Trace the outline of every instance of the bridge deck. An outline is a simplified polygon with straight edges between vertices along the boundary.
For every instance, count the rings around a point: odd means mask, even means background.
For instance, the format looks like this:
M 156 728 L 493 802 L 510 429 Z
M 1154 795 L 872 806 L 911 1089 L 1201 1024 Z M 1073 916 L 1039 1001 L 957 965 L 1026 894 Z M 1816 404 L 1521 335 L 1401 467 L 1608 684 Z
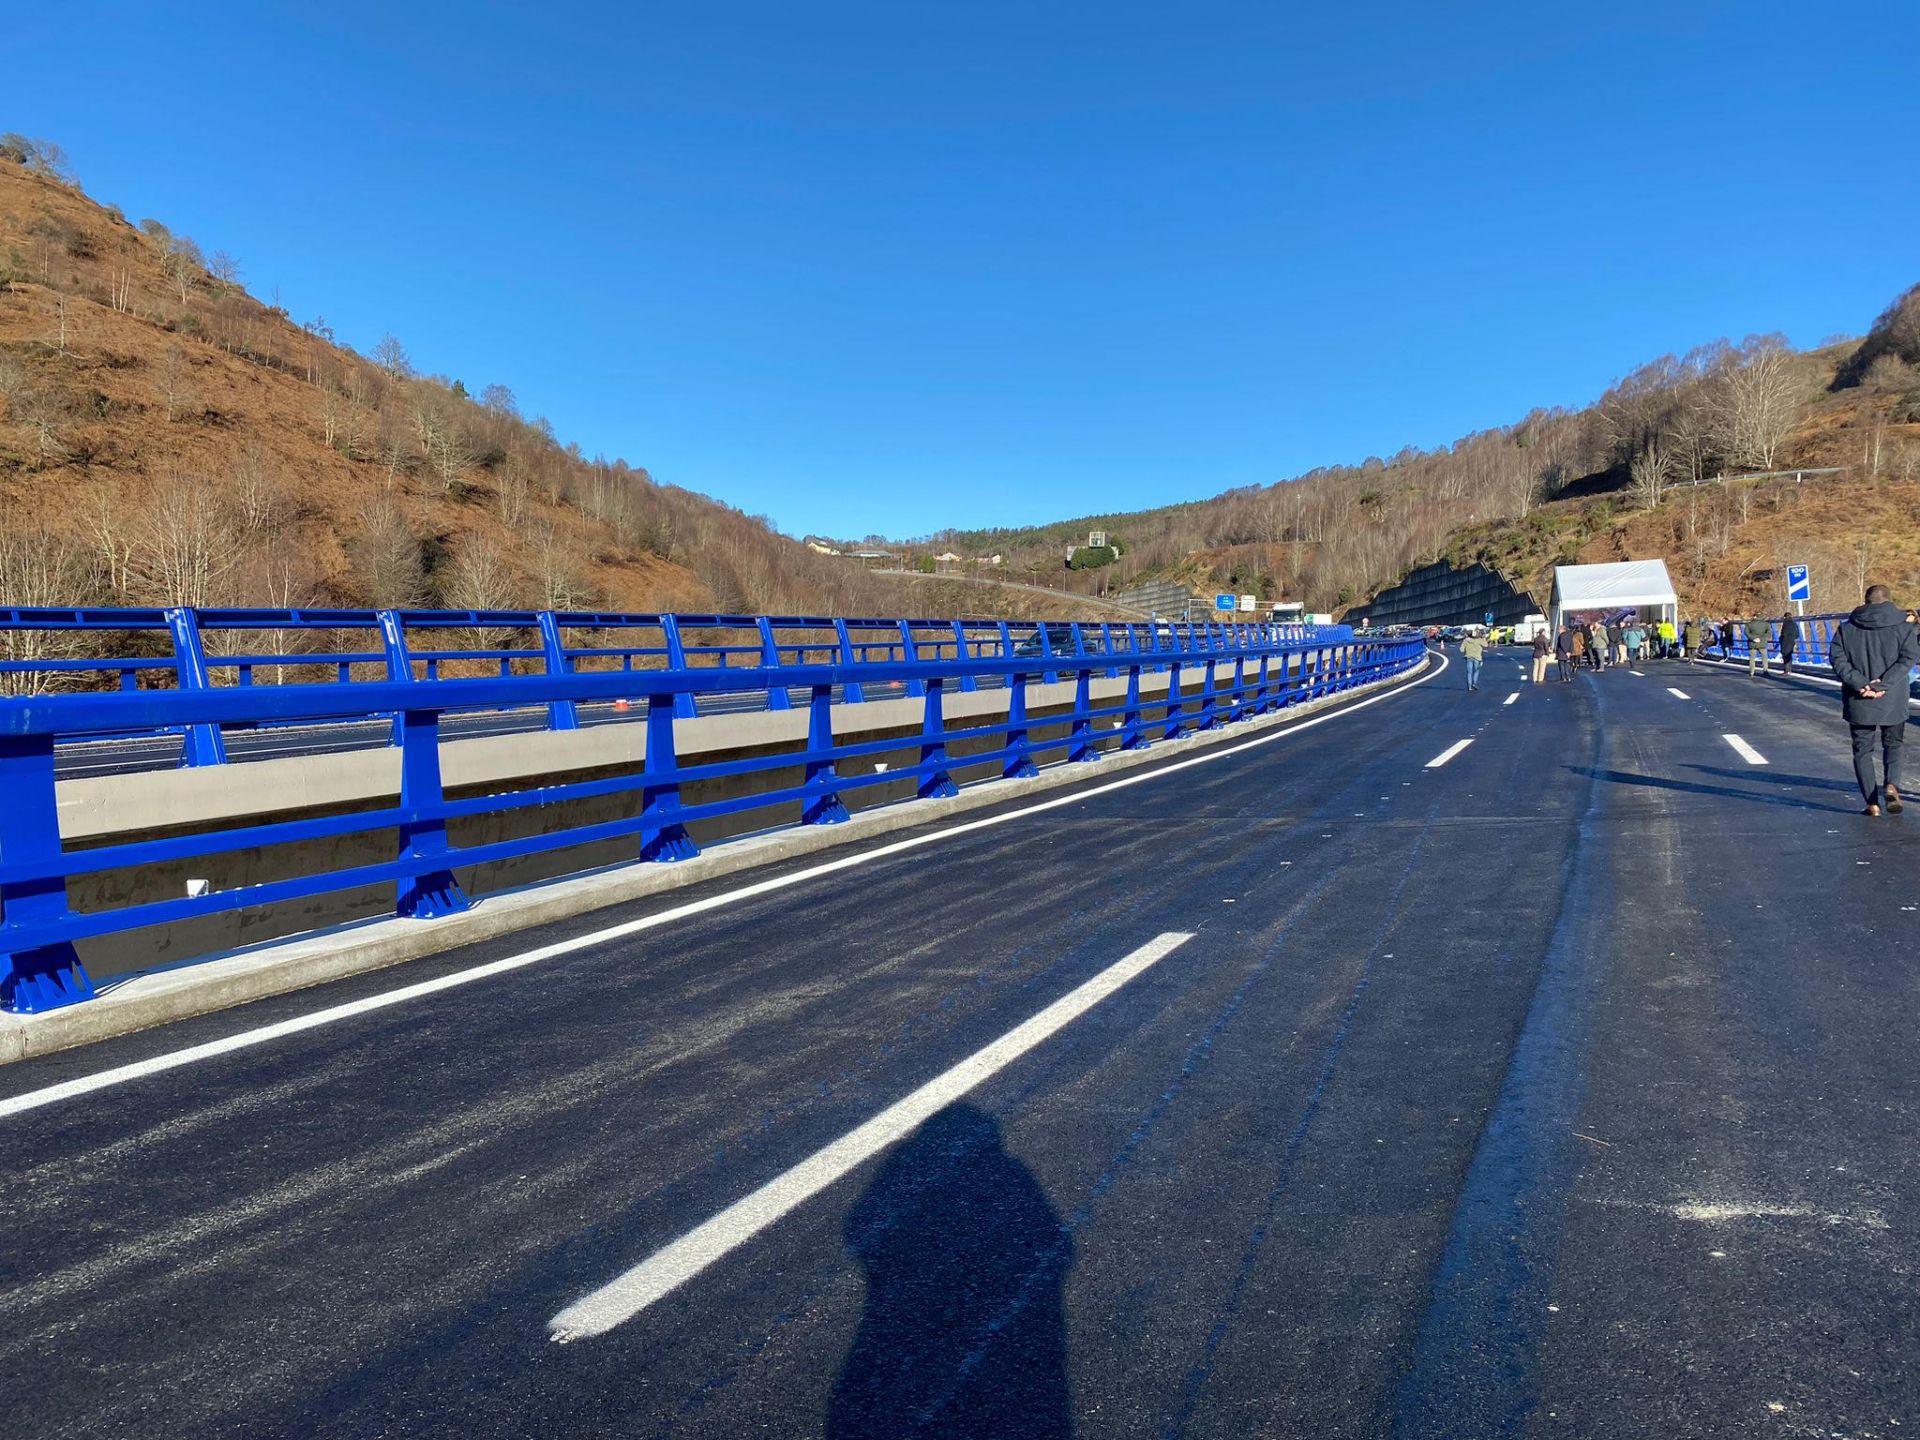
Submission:
M 1662 662 L 1531 688 L 1503 656 L 1470 696 L 1458 666 L 1364 709 L 1120 784 L 1092 780 L 1072 803 L 867 858 L 775 891 L 730 882 L 0 1072 L 9 1223 L 0 1273 L 0 1393 L 17 1436 L 767 1434 L 851 1436 L 1890 1435 L 1919 1424 L 1920 1074 L 1914 1065 L 1917 817 L 1860 819 L 1832 694 Z M 552 1343 L 553 1317 L 1162 936 L 1193 936 L 1001 1067 L 899 1145 L 853 1168 L 606 1333 Z M 32 1108 L 31 1097 L 57 1085 L 571 939 L 569 954 Z M 620 923 L 706 899 L 670 924 L 594 941 Z

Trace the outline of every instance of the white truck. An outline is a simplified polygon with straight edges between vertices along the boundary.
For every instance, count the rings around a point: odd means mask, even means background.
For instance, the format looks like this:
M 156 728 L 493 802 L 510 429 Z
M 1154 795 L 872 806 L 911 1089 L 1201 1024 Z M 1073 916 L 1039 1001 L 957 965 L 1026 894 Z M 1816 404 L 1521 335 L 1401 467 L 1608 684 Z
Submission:
M 1542 614 L 1534 613 L 1526 616 L 1513 626 L 1513 644 L 1518 645 L 1531 645 L 1535 634 L 1548 629 L 1547 618 Z

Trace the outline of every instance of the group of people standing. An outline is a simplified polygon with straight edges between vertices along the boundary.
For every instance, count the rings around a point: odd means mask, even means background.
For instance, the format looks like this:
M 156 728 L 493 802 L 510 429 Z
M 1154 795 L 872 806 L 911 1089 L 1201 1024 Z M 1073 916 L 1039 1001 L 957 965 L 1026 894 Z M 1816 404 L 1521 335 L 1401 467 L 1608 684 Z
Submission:
M 1557 658 L 1560 681 L 1570 684 L 1577 666 L 1602 671 L 1609 665 L 1636 665 L 1645 656 L 1660 658 L 1683 653 L 1684 638 L 1671 622 L 1644 623 L 1630 616 L 1609 624 L 1584 620 L 1564 622 L 1557 634 L 1550 637 L 1544 629 L 1536 630 L 1533 639 L 1533 682 L 1544 683 L 1550 658 Z

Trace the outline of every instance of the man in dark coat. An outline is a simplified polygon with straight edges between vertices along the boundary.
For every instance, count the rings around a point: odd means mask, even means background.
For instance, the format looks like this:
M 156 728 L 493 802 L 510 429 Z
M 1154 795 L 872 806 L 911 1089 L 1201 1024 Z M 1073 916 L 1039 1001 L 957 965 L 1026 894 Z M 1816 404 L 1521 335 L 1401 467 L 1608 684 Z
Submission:
M 1562 683 L 1571 683 L 1575 652 L 1574 631 L 1571 625 L 1563 622 L 1555 638 L 1555 652 L 1558 664 L 1559 678 Z
M 1782 615 L 1779 626 L 1779 648 L 1784 679 L 1792 677 L 1795 654 L 1800 637 L 1800 630 L 1795 617 L 1790 611 Z
M 1830 663 L 1843 688 L 1843 714 L 1851 729 L 1856 776 L 1866 805 L 1864 813 L 1872 817 L 1881 814 L 1882 789 L 1875 776 L 1875 750 L 1880 750 L 1884 769 L 1884 802 L 1888 813 L 1899 813 L 1903 807 L 1899 791 L 1901 750 L 1908 710 L 1911 669 L 1920 662 L 1920 635 L 1901 610 L 1890 602 L 1887 587 L 1877 584 L 1866 591 L 1863 605 L 1855 609 L 1838 631 L 1831 646 Z

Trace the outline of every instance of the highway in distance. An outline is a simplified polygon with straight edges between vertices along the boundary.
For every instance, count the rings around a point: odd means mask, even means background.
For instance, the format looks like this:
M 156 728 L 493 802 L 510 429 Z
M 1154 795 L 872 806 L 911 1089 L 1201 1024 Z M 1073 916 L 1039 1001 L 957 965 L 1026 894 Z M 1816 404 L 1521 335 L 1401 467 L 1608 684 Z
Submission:
M 1662 661 L 1533 687 L 1510 652 L 1494 652 L 1476 694 L 1455 662 L 1367 704 L 992 810 L 885 839 L 698 886 L 326 987 L 0 1069 L 0 1154 L 9 1219 L 0 1264 L 0 1408 L 7 1437 L 779 1436 L 878 1437 L 1893 1437 L 1920 1433 L 1920 815 L 1863 819 L 1832 689 Z M 464 984 L 394 993 L 510 959 Z

